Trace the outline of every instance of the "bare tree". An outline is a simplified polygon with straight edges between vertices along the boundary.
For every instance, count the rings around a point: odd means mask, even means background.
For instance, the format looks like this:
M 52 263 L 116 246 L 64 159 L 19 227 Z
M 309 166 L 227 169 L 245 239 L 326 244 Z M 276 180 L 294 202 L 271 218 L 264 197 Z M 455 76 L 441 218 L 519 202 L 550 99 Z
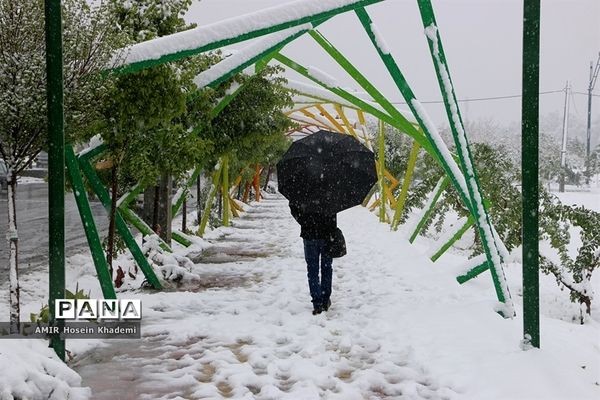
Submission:
M 8 172 L 8 208 L 10 260 L 9 264 L 10 292 L 10 311 L 11 331 L 17 329 L 20 321 L 18 265 L 18 240 L 16 202 L 17 177 L 37 156 L 46 146 L 46 84 L 44 20 L 44 0 L 0 0 L 0 156 L 5 162 Z M 103 5 L 91 7 L 85 1 L 63 0 L 65 105 L 65 124 L 69 140 L 85 139 L 98 115 L 97 104 L 110 82 L 98 73 L 108 65 L 113 56 L 113 48 L 121 45 L 122 41 L 115 35 L 108 12 Z

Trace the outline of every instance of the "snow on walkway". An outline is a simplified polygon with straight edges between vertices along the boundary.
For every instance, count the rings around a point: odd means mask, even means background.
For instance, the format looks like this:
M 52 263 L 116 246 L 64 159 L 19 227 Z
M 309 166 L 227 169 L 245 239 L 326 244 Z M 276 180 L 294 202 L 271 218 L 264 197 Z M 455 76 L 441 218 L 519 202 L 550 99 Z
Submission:
M 83 385 L 89 385 L 95 394 L 94 399 L 156 399 L 160 398 L 213 399 L 225 398 L 270 399 L 366 399 L 395 398 L 418 399 L 449 399 L 455 397 L 454 390 L 437 382 L 415 358 L 409 342 L 397 342 L 386 315 L 408 293 L 415 302 L 414 288 L 409 288 L 397 274 L 398 268 L 381 265 L 380 260 L 386 258 L 383 248 L 370 249 L 370 242 L 363 242 L 359 229 L 352 230 L 348 225 L 358 221 L 344 217 L 342 227 L 348 227 L 349 256 L 335 263 L 333 305 L 328 313 L 312 316 L 299 228 L 290 216 L 287 201 L 277 195 L 263 200 L 229 228 L 221 228 L 212 234 L 221 251 L 210 253 L 203 262 L 216 261 L 212 264 L 197 264 L 194 272 L 214 283 L 207 290 L 141 295 L 144 311 L 142 342 L 108 341 L 103 346 L 78 356 L 74 368 L 83 376 Z M 245 250 L 253 254 L 242 261 L 224 262 L 228 246 L 237 255 Z M 347 213 L 367 222 L 373 217 L 363 210 Z
M 94 343 L 72 340 L 67 345 L 76 355 L 73 366 L 94 393 L 93 399 L 344 399 L 590 400 L 600 398 L 600 367 L 599 324 L 594 320 L 582 326 L 546 316 L 541 316 L 542 350 L 523 351 L 518 347 L 522 336 L 521 304 L 518 266 L 511 265 L 506 272 L 513 285 L 517 316 L 507 321 L 493 311 L 496 302 L 490 275 L 484 274 L 462 286 L 455 283 L 452 262 L 464 263 L 464 258 L 448 255 L 433 265 L 424 254 L 426 249 L 409 245 L 400 232 L 393 233 L 361 206 L 341 213 L 338 219 L 348 244 L 348 255 L 334 261 L 333 305 L 327 313 L 312 317 L 299 227 L 289 215 L 287 203 L 281 196 L 269 196 L 233 222 L 231 228 L 220 228 L 206 235 L 212 244 L 201 253 L 189 254 L 197 263 L 192 272 L 201 278 L 187 283 L 177 291 L 120 293 L 121 297 L 141 297 L 143 305 L 142 341 L 107 341 Z

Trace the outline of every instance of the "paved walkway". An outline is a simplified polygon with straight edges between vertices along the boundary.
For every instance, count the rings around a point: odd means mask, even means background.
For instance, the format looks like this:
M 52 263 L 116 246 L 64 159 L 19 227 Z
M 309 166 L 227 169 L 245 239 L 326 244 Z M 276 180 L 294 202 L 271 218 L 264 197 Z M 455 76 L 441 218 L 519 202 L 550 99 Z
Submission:
M 139 293 L 144 307 L 143 336 L 141 341 L 104 341 L 102 346 L 76 356 L 74 368 L 83 378 L 83 384 L 92 387 L 95 399 L 302 399 L 453 399 L 457 394 L 435 381 L 415 359 L 410 346 L 395 341 L 393 328 L 387 325 L 385 308 L 398 300 L 393 297 L 399 292 L 412 290 L 399 281 L 393 287 L 374 285 L 370 282 L 389 280 L 395 272 L 374 268 L 369 263 L 372 243 L 367 242 L 356 245 L 357 257 L 334 262 L 333 305 L 329 312 L 312 317 L 299 228 L 290 216 L 287 201 L 278 195 L 273 195 L 256 204 L 229 228 L 220 228 L 207 236 L 213 244 L 201 254 L 189 254 L 196 264 L 192 272 L 200 278 L 194 283 L 184 283 L 178 292 Z

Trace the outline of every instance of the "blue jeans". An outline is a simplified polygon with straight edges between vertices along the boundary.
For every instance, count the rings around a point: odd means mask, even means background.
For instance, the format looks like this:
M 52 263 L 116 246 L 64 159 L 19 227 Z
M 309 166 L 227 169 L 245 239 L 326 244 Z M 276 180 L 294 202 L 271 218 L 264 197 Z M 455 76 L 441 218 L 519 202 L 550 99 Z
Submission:
M 307 272 L 309 288 L 312 300 L 314 306 L 320 306 L 326 303 L 329 299 L 331 295 L 332 279 L 332 258 L 324 255 L 324 251 L 325 241 L 320 239 L 314 240 L 304 239 L 304 248 L 305 258 L 307 265 Z M 319 263 L 321 272 L 321 278 L 319 281 Z

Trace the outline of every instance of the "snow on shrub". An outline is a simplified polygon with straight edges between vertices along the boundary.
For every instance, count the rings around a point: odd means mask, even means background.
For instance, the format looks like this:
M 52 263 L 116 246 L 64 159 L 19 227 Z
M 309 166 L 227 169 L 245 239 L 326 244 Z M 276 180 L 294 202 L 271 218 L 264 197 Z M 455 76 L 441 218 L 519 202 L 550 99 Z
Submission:
M 36 400 L 40 399 L 49 400 L 85 400 L 90 398 L 91 392 L 90 388 L 81 387 L 81 377 L 62 362 L 43 340 L 15 340 L 5 339 L 0 344 L 0 400 Z
M 600 213 L 585 208 L 581 206 L 577 207 L 562 204 L 555 196 L 543 192 L 541 200 L 541 234 L 543 239 L 549 240 L 554 254 L 541 253 L 540 268 L 544 273 L 554 275 L 559 286 L 569 290 L 571 301 L 581 304 L 580 323 L 584 323 L 586 319 L 591 313 L 591 304 L 594 293 L 591 283 L 592 273 L 598 266 L 600 262 Z M 577 238 L 573 234 L 578 232 Z

